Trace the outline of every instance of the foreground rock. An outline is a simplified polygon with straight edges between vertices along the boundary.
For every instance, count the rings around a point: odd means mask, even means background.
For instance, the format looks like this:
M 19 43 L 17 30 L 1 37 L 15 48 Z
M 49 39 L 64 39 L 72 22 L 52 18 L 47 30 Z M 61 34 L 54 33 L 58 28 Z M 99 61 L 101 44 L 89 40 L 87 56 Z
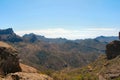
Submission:
M 120 56 L 120 41 L 114 40 L 116 41 L 114 41 L 110 43 L 106 46 L 106 54 L 108 59 L 112 59 L 118 56 L 119 54 Z
M 19 65 L 19 59 L 17 55 L 17 52 L 14 48 L 7 44 L 3 42 L 0 42 L 0 75 L 5 75 L 10 73 L 19 72 L 21 71 L 21 69 Z
M 0 42 L 0 77 L 1 75 L 0 80 L 53 80 L 53 79 L 46 75 L 40 74 L 40 72 L 36 69 L 27 65 L 20 63 L 19 64 L 19 60 L 17 52 L 14 48 L 7 44 L 3 42 Z
M 52 78 L 44 74 L 42 74 L 36 69 L 27 65 L 20 63 L 20 66 L 22 70 L 22 72 L 11 73 L 6 75 L 5 77 L 0 79 L 1 80 L 54 80 Z

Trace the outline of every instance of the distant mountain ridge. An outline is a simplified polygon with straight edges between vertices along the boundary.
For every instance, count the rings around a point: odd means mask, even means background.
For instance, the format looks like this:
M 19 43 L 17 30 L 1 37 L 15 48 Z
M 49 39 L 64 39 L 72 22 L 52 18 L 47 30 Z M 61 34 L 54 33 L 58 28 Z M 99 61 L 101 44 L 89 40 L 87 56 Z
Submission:
M 39 40 L 52 43 L 63 43 L 69 40 L 66 39 L 67 38 L 47 38 L 43 36 L 32 33 L 28 34 L 24 34 L 21 38 L 20 36 L 15 34 L 12 28 L 7 28 L 9 29 L 0 29 L 0 40 L 2 41 L 3 40 L 4 41 L 17 42 L 25 40 L 32 42 L 38 41 Z M 101 42 L 110 42 L 114 40 L 118 40 L 118 36 L 99 36 L 93 39 L 100 41 Z M 69 41 L 73 41 L 79 43 L 80 41 L 87 40 L 85 39 L 78 39 L 74 40 L 70 40 Z
M 114 40 L 119 40 L 118 36 L 98 36 L 100 37 L 96 37 L 95 39 L 101 42 L 110 42 Z
M 31 42 L 34 42 L 40 40 L 38 41 L 43 41 L 51 43 L 63 43 L 69 40 L 65 39 L 66 38 L 47 38 L 43 36 L 32 33 L 28 34 L 23 35 L 23 38 Z

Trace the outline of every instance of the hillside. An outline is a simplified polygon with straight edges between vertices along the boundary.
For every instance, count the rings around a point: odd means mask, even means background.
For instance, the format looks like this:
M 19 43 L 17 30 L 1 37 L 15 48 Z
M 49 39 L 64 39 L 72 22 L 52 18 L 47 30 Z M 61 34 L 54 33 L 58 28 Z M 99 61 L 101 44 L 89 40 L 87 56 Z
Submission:
M 67 68 L 61 71 L 57 72 L 53 74 L 52 75 L 55 80 L 120 80 L 120 41 L 112 41 L 111 43 L 107 44 L 106 49 L 106 55 L 103 55 L 99 56 L 99 58 L 95 61 L 84 67 L 80 68 L 73 69 L 69 68 Z
M 60 70 L 67 67 L 71 67 L 74 68 L 83 66 L 95 60 L 98 56 L 100 54 L 105 52 L 104 47 L 105 49 L 105 43 L 102 43 L 98 41 L 94 40 L 89 40 L 87 41 L 82 41 L 81 43 L 77 43 L 72 41 L 67 41 L 63 43 L 51 43 L 43 41 L 37 41 L 30 43 L 32 42 L 22 42 L 14 43 L 14 47 L 15 47 L 19 50 L 21 54 L 19 54 L 19 55 L 21 59 L 21 61 L 25 63 L 33 66 L 39 68 L 37 69 L 41 69 L 41 67 L 49 69 L 58 70 Z M 88 42 L 91 41 L 91 43 Z M 89 45 L 86 44 L 90 43 L 89 44 Z

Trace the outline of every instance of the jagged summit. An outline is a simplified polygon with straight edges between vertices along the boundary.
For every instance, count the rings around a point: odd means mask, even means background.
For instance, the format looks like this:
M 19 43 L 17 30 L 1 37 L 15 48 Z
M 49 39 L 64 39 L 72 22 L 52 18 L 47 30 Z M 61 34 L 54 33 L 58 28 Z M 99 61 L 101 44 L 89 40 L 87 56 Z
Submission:
M 9 29 L 0 29 L 0 35 L 7 34 L 14 34 L 14 32 L 12 28 L 7 28 Z
M 15 34 L 12 28 L 7 28 L 9 29 L 0 29 L 0 41 L 11 42 L 18 42 L 23 41 L 21 37 Z

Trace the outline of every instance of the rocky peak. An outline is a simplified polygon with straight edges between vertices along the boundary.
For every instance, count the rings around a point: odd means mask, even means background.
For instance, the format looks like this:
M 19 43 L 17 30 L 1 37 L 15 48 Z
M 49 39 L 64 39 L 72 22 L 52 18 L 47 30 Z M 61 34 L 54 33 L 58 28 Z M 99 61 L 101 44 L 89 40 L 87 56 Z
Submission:
M 0 41 L 11 42 L 19 42 L 24 40 L 19 36 L 15 34 L 12 28 L 7 28 L 9 29 L 0 29 Z
M 37 41 L 37 35 L 33 33 L 29 33 L 31 34 L 27 34 L 22 37 L 25 38 L 29 39 L 30 42 L 34 42 Z
M 112 59 L 118 56 L 119 54 L 120 56 L 120 41 L 116 40 L 114 41 L 113 41 L 106 45 L 106 54 L 108 59 Z
M 7 28 L 9 29 L 0 29 L 0 35 L 7 34 L 13 34 L 14 32 L 12 28 Z

